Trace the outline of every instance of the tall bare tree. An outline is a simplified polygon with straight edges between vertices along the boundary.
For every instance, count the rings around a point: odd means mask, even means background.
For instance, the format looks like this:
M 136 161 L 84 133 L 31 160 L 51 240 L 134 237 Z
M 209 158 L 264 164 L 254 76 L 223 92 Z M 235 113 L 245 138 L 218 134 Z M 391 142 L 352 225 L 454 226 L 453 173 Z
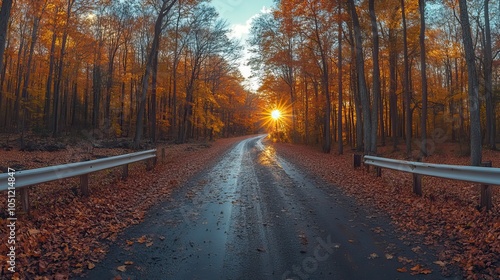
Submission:
M 405 115 L 406 119 L 405 124 L 405 136 L 406 150 L 406 154 L 409 155 L 411 151 L 412 121 L 412 114 L 411 105 L 412 95 L 410 91 L 409 72 L 409 65 L 407 31 L 406 13 L 405 4 L 405 0 L 401 0 L 401 7 L 403 30 L 403 50 L 404 70 L 403 74 L 404 98 Z
M 154 66 L 153 64 L 158 62 L 155 58 L 157 54 L 160 44 L 161 35 L 164 25 L 164 20 L 170 11 L 177 1 L 178 0 L 163 0 L 157 16 L 154 27 L 154 35 L 153 40 L 150 47 L 146 62 L 145 71 L 142 77 L 141 82 L 139 101 L 139 107 L 137 111 L 137 118 L 135 134 L 134 141 L 134 146 L 139 147 L 142 138 L 144 126 L 143 122 L 146 105 L 148 87 L 149 83 L 149 79 L 151 75 Z M 153 121 L 156 122 L 155 118 Z
M 369 8 L 371 25 L 373 42 L 372 52 L 373 66 L 373 96 L 371 122 L 371 136 L 370 154 L 377 154 L 377 144 L 378 112 L 381 96 L 380 74 L 379 59 L 379 38 L 377 20 L 375 12 L 375 7 L 374 0 L 369 0 Z
M 486 120 L 487 142 L 490 149 L 496 150 L 496 122 L 494 108 L 494 101 L 492 97 L 493 93 L 492 72 L 492 64 L 493 60 L 492 53 L 492 45 L 491 32 L 489 12 L 489 0 L 484 0 L 484 33 L 483 46 L 484 65 L 483 69 L 484 77 L 485 99 L 486 103 Z
M 0 74 L 2 73 L 3 65 L 3 60 L 7 35 L 8 21 L 9 23 L 10 14 L 13 0 L 3 0 L 2 3 L 0 10 Z
M 371 133 L 372 128 L 370 108 L 370 98 L 366 83 L 364 65 L 364 58 L 362 46 L 362 40 L 361 29 L 359 19 L 357 14 L 355 5 L 353 0 L 348 0 L 348 4 L 354 31 L 354 43 L 355 51 L 356 67 L 358 74 L 358 87 L 361 104 L 362 108 L 363 126 L 363 139 L 364 149 L 365 153 L 371 153 Z
M 64 67 L 64 59 L 66 52 L 67 43 L 69 30 L 70 20 L 73 13 L 73 7 L 76 0 L 68 0 L 66 6 L 66 12 L 60 52 L 56 78 L 54 82 L 54 89 L 53 112 L 54 117 L 53 122 L 53 127 L 52 136 L 55 137 L 58 135 L 60 127 L 60 109 L 61 105 L 60 102 L 62 90 L 61 89 L 61 84 L 63 79 Z
M 343 33 L 342 26 L 343 22 L 342 17 L 342 1 L 338 0 L 338 19 L 337 17 L 338 23 L 338 82 L 338 109 L 337 114 L 338 112 L 337 118 L 338 148 L 338 154 L 341 155 L 343 154 L 343 130 L 342 126 L 343 126 L 342 120 L 343 96 L 343 70 L 342 63 L 343 65 L 342 56 L 342 47 Z
M 480 111 L 479 88 L 479 84 L 475 61 L 475 56 L 468 11 L 467 4 L 467 0 L 459 0 L 460 16 L 460 21 L 462 29 L 462 39 L 464 48 L 467 67 L 468 81 L 469 114 L 470 122 L 470 149 L 471 155 L 470 157 L 471 165 L 478 166 L 481 164 L 482 155 L 481 136 Z
M 426 57 L 425 34 L 426 27 L 425 14 L 426 0 L 419 0 L 420 26 L 419 45 L 420 43 L 420 55 L 421 77 L 422 105 L 421 122 L 421 138 L 422 140 L 420 150 L 422 156 L 427 156 L 427 108 L 428 98 L 427 85 L 426 62 Z

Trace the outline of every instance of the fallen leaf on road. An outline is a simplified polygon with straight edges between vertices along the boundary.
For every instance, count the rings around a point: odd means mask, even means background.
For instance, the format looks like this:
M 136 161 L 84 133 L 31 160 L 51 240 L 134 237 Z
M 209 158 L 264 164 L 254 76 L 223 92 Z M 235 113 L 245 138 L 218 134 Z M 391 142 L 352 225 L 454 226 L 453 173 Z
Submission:
M 406 264 L 412 263 L 412 260 L 408 259 L 409 258 L 399 256 L 398 259 L 399 262 Z
M 143 243 L 147 241 L 147 239 L 145 235 L 141 236 L 141 237 L 137 239 L 137 242 L 142 244 Z
M 380 227 L 375 227 L 377 228 L 372 228 L 371 230 L 376 233 L 380 233 L 385 231 Z
M 385 254 L 386 259 L 389 259 L 387 260 L 393 259 L 393 255 L 389 254 Z
M 422 253 L 422 250 L 420 246 L 418 246 L 411 249 L 411 250 L 416 253 Z
M 421 268 L 420 264 L 418 264 L 416 265 L 409 270 L 413 271 L 419 271 Z
M 146 247 L 151 247 L 153 244 L 153 242 L 148 242 L 146 245 Z
M 125 261 L 124 264 L 127 265 L 131 265 L 135 262 L 131 261 Z
M 445 262 L 441 261 L 435 261 L 434 264 L 436 264 L 442 267 L 443 267 L 447 264 Z
M 308 244 L 308 240 L 305 234 L 300 234 L 299 237 L 301 239 L 301 243 L 302 245 L 306 245 Z
M 403 273 L 407 272 L 407 268 L 405 267 L 401 267 L 403 268 L 398 268 L 397 271 Z
M 418 272 L 421 274 L 425 274 L 426 275 L 432 273 L 432 270 L 428 269 L 423 269 Z
M 379 257 L 378 254 L 374 253 L 370 254 L 371 255 L 367 258 L 371 259 L 374 259 Z
M 87 267 L 88 267 L 89 270 L 93 269 L 94 267 L 95 269 L 95 264 L 90 262 L 89 262 Z
M 117 269 L 118 271 L 125 272 L 126 270 L 126 266 L 124 265 L 120 266 L 118 266 Z

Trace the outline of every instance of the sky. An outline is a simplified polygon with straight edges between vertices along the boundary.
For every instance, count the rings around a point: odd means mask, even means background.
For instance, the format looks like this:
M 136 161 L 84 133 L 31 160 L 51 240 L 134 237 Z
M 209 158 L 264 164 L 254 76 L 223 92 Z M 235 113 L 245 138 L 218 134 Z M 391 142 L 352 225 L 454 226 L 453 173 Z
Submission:
M 250 67 L 244 65 L 249 57 L 249 53 L 247 51 L 246 40 L 248 39 L 251 26 L 252 18 L 265 11 L 273 6 L 273 0 L 212 0 L 211 3 L 217 10 L 221 18 L 226 20 L 232 31 L 230 37 L 241 41 L 244 46 L 242 62 L 240 60 L 240 70 L 242 74 L 247 80 L 246 85 L 250 87 L 253 90 L 257 90 L 258 84 L 256 80 L 249 80 L 251 73 Z

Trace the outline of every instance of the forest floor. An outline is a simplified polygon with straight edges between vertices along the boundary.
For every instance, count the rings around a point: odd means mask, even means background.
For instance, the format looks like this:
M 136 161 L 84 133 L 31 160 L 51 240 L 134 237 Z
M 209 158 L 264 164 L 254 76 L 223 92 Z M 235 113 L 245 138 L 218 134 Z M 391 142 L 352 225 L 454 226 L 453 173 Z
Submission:
M 67 279 L 95 266 L 105 255 L 110 245 L 125 228 L 140 223 L 149 208 L 170 196 L 171 192 L 186 182 L 191 177 L 222 157 L 228 149 L 245 137 L 208 141 L 178 145 L 159 145 L 166 150 L 166 158 L 151 171 L 145 171 L 145 163 L 134 163 L 130 167 L 128 180 L 122 181 L 120 168 L 97 172 L 90 176 L 90 197 L 81 197 L 78 178 L 72 178 L 30 187 L 31 212 L 27 214 L 17 211 L 16 273 L 13 279 Z M 330 183 L 340 187 L 346 194 L 355 198 L 359 203 L 379 208 L 390 216 L 394 225 L 401 231 L 401 239 L 410 241 L 417 236 L 423 238 L 426 245 L 435 246 L 440 252 L 436 264 L 441 265 L 444 276 L 455 265 L 461 266 L 465 277 L 469 279 L 500 279 L 500 190 L 493 186 L 493 202 L 496 206 L 491 212 L 477 211 L 480 195 L 479 186 L 471 183 L 428 177 L 423 178 L 423 197 L 418 197 L 412 193 L 411 175 L 384 169 L 380 178 L 362 168 L 354 169 L 352 164 L 353 152 L 346 147 L 344 155 L 322 153 L 319 148 L 300 145 L 276 143 L 275 147 L 278 153 L 300 167 Z M 20 151 L 11 139 L 7 142 L 2 138 L 0 142 L 0 171 L 5 172 L 7 167 L 23 170 L 134 152 L 125 148 L 98 148 L 94 145 L 73 139 L 63 143 L 30 143 L 31 151 Z M 433 155 L 423 160 L 427 162 L 468 165 L 469 159 L 455 143 L 444 143 L 437 146 Z M 0 279 L 8 276 L 7 246 L 0 246 Z M 390 146 L 379 148 L 380 156 L 404 159 L 404 146 L 394 152 Z M 0 240 L 7 240 L 6 206 L 0 212 Z M 500 166 L 500 152 L 484 150 L 483 161 L 491 160 L 494 166 Z M 0 197 L 0 205 L 6 205 L 7 194 Z
M 346 147 L 344 154 L 339 156 L 334 150 L 329 154 L 322 153 L 320 149 L 308 146 L 278 143 L 274 144 L 278 153 L 300 167 L 332 184 L 338 186 L 348 195 L 355 198 L 360 204 L 376 207 L 390 215 L 392 222 L 401 232 L 401 239 L 411 241 L 415 238 L 423 238 L 426 245 L 434 246 L 439 252 L 437 263 L 445 276 L 454 265 L 460 266 L 466 279 L 500 279 L 500 190 L 493 186 L 493 210 L 489 212 L 478 210 L 480 191 L 478 184 L 424 176 L 422 182 L 423 194 L 422 198 L 412 193 L 412 175 L 394 170 L 382 169 L 382 177 L 376 177 L 374 171 L 367 172 L 365 168 L 353 168 L 353 151 Z M 469 157 L 464 155 L 465 148 L 455 143 L 444 143 L 436 145 L 434 154 L 424 159 L 425 162 L 465 165 L 469 165 Z M 401 145 L 395 152 L 392 147 L 379 147 L 378 151 L 380 156 L 405 160 L 404 145 Z M 483 150 L 483 161 L 491 160 L 494 167 L 500 165 L 500 151 Z

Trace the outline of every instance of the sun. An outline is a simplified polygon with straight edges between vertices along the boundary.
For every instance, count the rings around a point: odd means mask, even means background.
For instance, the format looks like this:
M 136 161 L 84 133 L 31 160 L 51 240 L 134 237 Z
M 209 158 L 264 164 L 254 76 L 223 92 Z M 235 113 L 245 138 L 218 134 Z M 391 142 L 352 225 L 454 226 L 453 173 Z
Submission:
M 260 114 L 260 124 L 262 128 L 266 128 L 269 131 L 279 131 L 284 134 L 288 129 L 290 122 L 292 118 L 291 111 L 291 105 L 284 102 L 279 102 L 272 104 L 267 104 L 267 106 L 263 108 Z
M 272 119 L 277 120 L 281 118 L 281 111 L 277 109 L 276 109 L 272 111 L 271 114 Z

